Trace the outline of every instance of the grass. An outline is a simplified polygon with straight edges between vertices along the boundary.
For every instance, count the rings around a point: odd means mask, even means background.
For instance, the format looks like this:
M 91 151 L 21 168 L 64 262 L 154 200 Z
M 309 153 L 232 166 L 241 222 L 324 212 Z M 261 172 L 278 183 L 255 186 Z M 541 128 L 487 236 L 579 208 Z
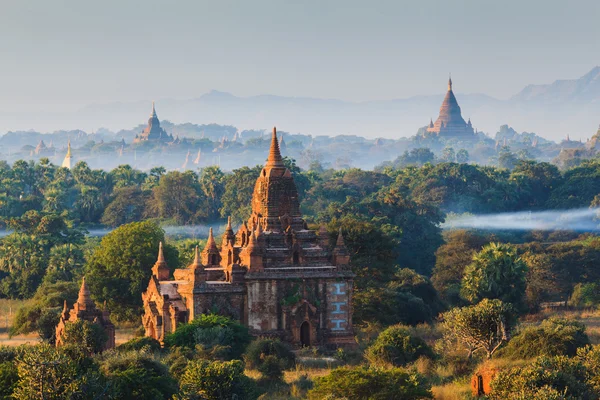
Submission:
M 432 387 L 432 391 L 434 396 L 434 399 L 439 400 L 465 400 L 474 398 L 472 395 L 470 385 L 468 382 L 456 381 L 446 384 Z

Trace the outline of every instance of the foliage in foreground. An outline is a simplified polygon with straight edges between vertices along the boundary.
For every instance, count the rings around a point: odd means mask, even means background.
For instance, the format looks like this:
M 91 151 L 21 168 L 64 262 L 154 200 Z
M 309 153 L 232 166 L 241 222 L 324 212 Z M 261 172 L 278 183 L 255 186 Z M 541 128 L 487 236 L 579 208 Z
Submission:
M 407 328 L 402 326 L 392 326 L 383 331 L 366 351 L 365 356 L 372 365 L 383 365 L 403 366 L 416 360 L 422 356 L 430 358 L 434 356 L 433 352 L 424 340 L 419 337 L 413 336 Z
M 283 376 L 283 371 L 294 366 L 295 356 L 290 349 L 288 345 L 282 342 L 278 339 L 260 338 L 250 343 L 245 353 L 244 358 L 248 367 L 257 369 L 266 378 L 272 380 L 280 380 Z
M 316 379 L 313 389 L 309 391 L 308 398 L 312 400 L 331 399 L 378 400 L 396 399 L 411 400 L 429 399 L 433 398 L 429 385 L 422 376 L 415 372 L 409 372 L 403 369 L 397 368 L 386 369 L 362 367 L 343 367 L 332 370 L 330 374 Z
M 486 354 L 487 358 L 491 358 L 495 351 L 508 340 L 513 321 L 512 308 L 509 304 L 505 304 L 499 300 L 493 300 L 485 299 L 476 305 L 459 308 L 455 308 L 443 314 L 442 328 L 444 332 L 444 340 L 451 345 L 455 343 L 461 344 L 467 350 L 469 359 L 476 350 L 483 350 Z
M 499 356 L 514 359 L 527 359 L 542 356 L 574 356 L 577 352 L 578 348 L 586 346 L 590 343 L 588 336 L 585 332 L 586 328 L 582 323 L 559 318 L 552 318 L 542 322 L 539 326 L 531 326 L 521 329 L 508 343 L 504 348 L 499 351 Z
M 202 360 L 198 360 L 189 362 L 180 380 L 180 394 L 174 397 L 181 400 L 226 399 L 231 399 L 235 398 L 248 400 L 252 400 L 258 398 L 258 390 L 253 380 L 244 375 L 244 366 L 242 362 L 238 360 L 234 360 L 225 362 Z
M 217 358 L 232 359 L 240 359 L 251 339 L 247 327 L 227 317 L 214 314 L 202 314 L 189 323 L 180 325 L 175 332 L 170 334 L 165 337 L 165 347 L 185 347 L 189 349 L 194 349 L 197 345 L 201 345 L 204 351 L 212 352 Z

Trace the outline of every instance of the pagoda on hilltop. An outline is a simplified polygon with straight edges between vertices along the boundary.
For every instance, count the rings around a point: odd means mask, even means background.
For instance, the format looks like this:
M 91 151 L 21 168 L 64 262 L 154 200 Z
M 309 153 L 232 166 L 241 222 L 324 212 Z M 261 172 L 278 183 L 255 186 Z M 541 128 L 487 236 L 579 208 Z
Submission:
M 173 141 L 173 136 L 168 134 L 161 126 L 155 110 L 155 105 L 153 101 L 152 106 L 152 110 L 147 126 L 141 133 L 136 135 L 134 139 L 133 143 L 138 143 L 147 141 L 162 142 L 166 143 Z
M 268 158 L 256 182 L 252 199 L 248 199 L 252 209 L 249 219 L 235 232 L 230 218 L 219 244 L 210 228 L 206 247 L 201 252 L 196 246 L 193 262 L 186 268 L 175 270 L 171 279 L 161 243 L 148 287 L 142 296 L 144 311 L 142 322 L 147 336 L 163 341 L 166 335 L 175 331 L 180 323 L 190 322 L 203 314 L 214 313 L 227 316 L 247 326 L 252 335 L 279 338 L 295 346 L 356 346 L 352 322 L 353 275 L 349 265 L 350 258 L 341 230 L 335 242 L 330 244 L 329 234 L 323 227 L 317 232 L 309 229 L 301 214 L 297 189 L 292 174 L 283 162 L 276 131 L 274 127 Z
M 448 85 L 448 90 L 440 108 L 439 116 L 435 122 L 435 124 L 431 119 L 426 131 L 427 133 L 446 138 L 451 138 L 472 139 L 476 138 L 475 132 L 472 126 L 470 119 L 466 123 L 462 116 L 460 107 L 453 92 L 451 78 L 449 78 Z

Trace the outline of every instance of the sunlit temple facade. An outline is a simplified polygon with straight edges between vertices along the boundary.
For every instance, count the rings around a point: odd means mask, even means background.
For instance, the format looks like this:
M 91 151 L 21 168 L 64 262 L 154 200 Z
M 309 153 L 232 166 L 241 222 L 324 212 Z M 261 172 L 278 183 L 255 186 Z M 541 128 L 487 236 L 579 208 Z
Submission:
M 176 330 L 178 324 L 190 321 L 203 313 L 216 313 L 228 316 L 246 325 L 254 336 L 278 337 L 296 346 L 355 346 L 352 319 L 353 274 L 349 266 L 349 256 L 341 231 L 334 243 L 330 243 L 328 232 L 323 227 L 317 232 L 309 229 L 300 212 L 298 193 L 292 174 L 284 165 L 274 128 L 268 158 L 257 180 L 251 201 L 252 215 L 235 233 L 230 221 L 218 244 L 211 229 L 206 246 L 202 252 L 197 248 L 193 262 L 187 268 L 175 270 L 171 279 L 161 245 L 148 287 L 142 296 L 144 305 L 143 324 L 147 336 L 163 341 L 166 335 Z

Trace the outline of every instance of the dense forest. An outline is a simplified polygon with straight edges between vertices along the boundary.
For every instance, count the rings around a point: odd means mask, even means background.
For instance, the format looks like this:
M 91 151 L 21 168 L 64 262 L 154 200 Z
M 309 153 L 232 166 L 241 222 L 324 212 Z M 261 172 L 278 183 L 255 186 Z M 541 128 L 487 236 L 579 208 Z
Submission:
M 149 339 L 136 339 L 121 346 L 115 353 L 93 356 L 102 340 L 89 326 L 75 326 L 70 333 L 73 343 L 86 343 L 83 349 L 59 350 L 41 345 L 32 350 L 2 348 L 0 352 L 0 379 L 13 380 L 15 398 L 48 398 L 27 394 L 27 381 L 35 388 L 39 380 L 49 379 L 46 372 L 26 368 L 38 358 L 53 360 L 72 374 L 72 386 L 60 388 L 74 399 L 83 390 L 98 391 L 98 398 L 121 398 L 169 398 L 175 393 L 182 398 L 257 398 L 262 390 L 255 380 L 268 382 L 269 390 L 296 398 L 333 398 L 350 392 L 358 399 L 371 398 L 368 390 L 379 390 L 383 399 L 390 387 L 406 391 L 405 399 L 432 398 L 431 386 L 448 384 L 470 376 L 486 358 L 517 359 L 548 356 L 527 367 L 530 375 L 542 368 L 555 371 L 570 367 L 570 379 L 581 380 L 581 397 L 543 397 L 566 386 L 564 382 L 541 384 L 531 389 L 527 376 L 508 367 L 499 374 L 496 393 L 511 393 L 520 384 L 540 398 L 594 398 L 599 392 L 594 380 L 583 376 L 600 365 L 600 351 L 593 346 L 581 323 L 555 318 L 533 329 L 518 324 L 556 301 L 587 309 L 598 305 L 600 238 L 592 233 L 565 231 L 516 231 L 442 230 L 441 225 L 449 215 L 460 213 L 484 214 L 513 211 L 586 208 L 600 204 L 600 160 L 589 160 L 563 171 L 549 163 L 515 159 L 509 169 L 452 162 L 390 163 L 373 171 L 325 169 L 315 161 L 308 170 L 301 170 L 291 158 L 283 160 L 294 175 L 305 219 L 315 228 L 323 224 L 332 237 L 342 228 L 355 274 L 354 320 L 357 327 L 358 352 L 321 353 L 343 366 L 322 377 L 301 376 L 292 383 L 283 383 L 283 373 L 298 362 L 282 343 L 268 339 L 251 341 L 245 328 L 228 319 L 206 316 L 169 337 L 163 350 Z M 38 162 L 0 163 L 0 214 L 4 235 L 0 241 L 0 297 L 28 300 L 18 312 L 10 332 L 14 335 L 36 332 L 45 343 L 54 344 L 54 330 L 64 299 L 72 305 L 84 274 L 96 303 L 105 303 L 117 323 L 138 327 L 142 292 L 149 279 L 159 242 L 165 241 L 165 255 L 171 270 L 190 264 L 194 246 L 202 243 L 209 226 L 221 231 L 228 216 L 238 225 L 249 216 L 251 195 L 261 167 L 244 167 L 226 173 L 215 167 L 183 172 L 154 168 L 146 173 L 124 164 L 110 171 L 90 169 L 84 161 L 69 169 L 57 167 L 44 158 Z M 200 375 L 214 378 L 211 388 L 197 386 Z M 244 375 L 244 365 L 247 370 L 256 370 L 260 377 L 253 380 Z M 362 366 L 364 360 L 371 365 L 385 365 L 391 368 L 373 369 Z M 235 377 L 236 384 L 224 388 L 227 377 Z M 124 383 L 127 374 L 141 381 Z

